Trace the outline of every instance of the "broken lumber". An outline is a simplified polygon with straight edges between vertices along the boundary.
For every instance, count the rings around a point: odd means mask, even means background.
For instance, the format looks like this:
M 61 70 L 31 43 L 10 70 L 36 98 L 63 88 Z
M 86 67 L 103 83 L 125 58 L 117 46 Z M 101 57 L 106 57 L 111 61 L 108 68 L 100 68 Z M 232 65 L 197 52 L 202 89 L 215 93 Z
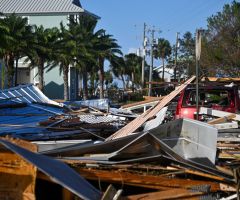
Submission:
M 186 199 L 190 197 L 198 197 L 202 196 L 204 193 L 205 192 L 200 192 L 192 190 L 182 189 L 170 189 L 170 190 L 154 192 L 150 193 L 141 194 L 133 195 L 126 197 L 126 200 L 149 200 L 147 199 L 156 200 L 160 200 L 177 199 L 182 198 Z M 197 199 L 199 198 L 195 198 Z
M 214 127 L 218 129 L 218 130 L 223 129 L 237 129 L 238 127 L 238 123 L 236 121 L 232 121 L 232 122 L 225 123 L 215 124 L 212 126 Z
M 214 124 L 218 124 L 227 122 L 227 121 L 232 119 L 236 117 L 236 114 L 232 114 L 234 113 L 227 115 L 226 116 L 215 119 L 212 120 L 207 123 L 213 125 Z
M 217 117 L 225 117 L 232 114 L 232 113 L 224 111 L 216 110 L 209 108 L 204 107 L 200 107 L 199 112 L 199 114 L 211 115 Z M 233 118 L 231 119 L 233 120 L 240 121 L 240 116 L 239 114 L 235 114 L 237 115 Z
M 195 78 L 195 76 L 193 76 L 193 77 L 189 79 L 184 83 L 178 87 L 176 87 L 176 89 L 168 95 L 163 98 L 155 107 L 150 110 L 150 112 L 146 112 L 141 115 L 131 122 L 115 133 L 106 139 L 106 141 L 127 136 L 131 134 L 135 131 L 144 123 L 150 118 L 154 116 L 164 107 L 176 96 L 184 89 L 186 88 L 188 84 L 192 82 Z
M 192 189 L 201 185 L 209 185 L 212 192 L 218 191 L 222 190 L 220 188 L 220 183 L 214 182 L 216 181 L 202 180 L 196 180 L 188 179 L 174 178 L 165 177 L 154 175 L 150 175 L 126 172 L 119 170 L 107 170 L 88 168 L 89 169 L 82 168 L 78 168 L 74 167 L 75 170 L 83 177 L 89 180 L 95 180 L 99 181 L 100 180 L 103 182 L 114 183 L 128 185 L 145 188 L 157 189 L 162 190 L 168 190 L 173 188 Z

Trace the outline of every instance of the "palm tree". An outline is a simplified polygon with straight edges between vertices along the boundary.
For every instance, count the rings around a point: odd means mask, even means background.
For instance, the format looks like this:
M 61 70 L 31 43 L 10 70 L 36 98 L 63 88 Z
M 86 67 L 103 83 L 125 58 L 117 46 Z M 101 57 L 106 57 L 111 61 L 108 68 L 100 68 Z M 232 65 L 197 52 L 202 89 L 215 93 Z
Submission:
M 97 22 L 95 19 L 89 16 L 79 16 L 79 20 L 70 19 L 70 23 L 68 25 L 69 34 L 71 35 L 71 40 L 75 42 L 76 47 L 75 58 L 76 67 L 77 67 L 80 73 L 82 73 L 83 81 L 83 98 L 85 101 L 88 97 L 88 75 L 92 68 L 97 66 L 97 62 L 96 58 L 97 52 L 94 44 L 96 44 L 99 36 L 100 35 L 102 31 L 99 31 L 95 33 L 94 32 Z
M 112 38 L 112 35 L 106 35 L 104 30 L 100 30 L 101 32 L 102 33 L 98 32 L 96 33 L 98 39 L 95 45 L 95 49 L 97 50 L 98 63 L 99 71 L 100 92 L 100 99 L 104 98 L 104 61 L 107 60 L 111 63 L 109 64 L 116 63 L 118 60 L 118 56 L 121 56 L 122 54 L 120 47 L 117 43 L 117 40 Z
M 135 83 L 140 82 L 138 81 L 142 79 L 140 78 L 141 74 L 141 69 L 142 61 L 142 57 L 135 55 L 137 54 L 131 53 L 126 55 L 125 56 L 125 60 L 126 64 L 127 74 L 131 77 L 132 85 L 132 91 L 134 91 L 134 87 Z M 135 79 L 136 76 L 139 76 L 138 79 Z
M 7 41 L 9 33 L 9 31 L 8 27 L 4 26 L 2 22 L 2 19 L 0 19 L 0 60 L 4 60 L 3 59 L 5 52 Z M 1 64 L 2 64 L 1 68 L 1 72 L 0 73 L 1 73 L 0 78 L 1 76 L 1 89 L 4 89 L 5 81 L 5 67 L 2 62 Z
M 127 69 L 125 61 L 123 57 L 118 57 L 118 58 L 117 62 L 111 62 L 110 66 L 112 73 L 122 81 L 124 91 L 126 89 L 125 76 L 126 74 L 127 76 Z
M 159 38 L 155 49 L 154 52 L 154 56 L 156 59 L 161 58 L 162 60 L 162 78 L 164 81 L 164 73 L 165 71 L 164 60 L 171 55 L 171 46 L 168 40 L 167 40 L 163 38 Z
M 31 25 L 27 25 L 26 27 L 25 25 L 25 31 L 22 36 L 20 42 L 19 40 L 19 45 L 15 52 L 15 64 L 16 62 L 15 71 L 15 86 L 17 85 L 18 79 L 18 62 L 20 58 L 26 57 L 27 53 L 28 51 L 29 53 L 29 45 L 33 39 L 33 27 Z
M 24 37 L 29 34 L 26 33 L 30 30 L 30 26 L 27 26 L 28 22 L 27 18 L 25 18 L 19 17 L 14 14 L 11 15 L 6 17 L 0 20 L 0 24 L 2 31 L 5 29 L 5 34 L 7 35 L 1 35 L 2 39 L 3 39 L 1 43 L 4 43 L 4 47 L 1 51 L 7 70 L 8 78 L 8 87 L 11 87 L 13 82 L 14 70 L 14 61 L 19 59 L 19 58 L 22 53 L 23 49 L 27 46 L 27 42 L 24 38 Z
M 26 61 L 30 60 L 30 66 L 33 67 L 38 67 L 39 89 L 43 91 L 44 81 L 44 74 L 45 64 L 50 61 L 51 57 L 52 49 L 52 47 L 57 36 L 57 29 L 55 28 L 49 29 L 51 28 L 46 29 L 42 26 L 36 27 L 38 26 L 34 26 L 34 37 L 32 41 L 29 45 L 29 49 L 30 49 L 27 53 L 28 59 L 27 57 Z
M 0 18 L 0 57 L 2 58 L 4 54 L 6 46 L 7 46 L 7 41 L 9 34 L 9 29 L 8 27 L 4 25 L 3 21 L 4 20 Z
M 71 33 L 64 27 L 63 23 L 60 23 L 60 31 L 56 30 L 55 31 L 55 36 L 52 41 L 53 42 L 51 56 L 51 60 L 53 60 L 47 71 L 47 72 L 58 66 L 61 74 L 63 73 L 64 91 L 64 100 L 67 101 L 69 100 L 69 86 L 68 82 L 69 66 L 72 65 L 73 67 L 75 60 L 74 58 L 76 50 L 76 45 L 75 41 L 71 39 Z

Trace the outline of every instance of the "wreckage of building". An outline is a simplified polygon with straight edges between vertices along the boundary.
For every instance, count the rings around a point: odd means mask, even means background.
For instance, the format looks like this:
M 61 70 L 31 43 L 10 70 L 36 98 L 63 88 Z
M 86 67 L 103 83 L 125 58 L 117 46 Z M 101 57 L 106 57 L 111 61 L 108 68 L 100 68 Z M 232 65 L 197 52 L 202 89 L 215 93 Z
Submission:
M 0 199 L 28 200 L 43 199 L 62 199 L 66 200 L 79 199 L 102 199 L 106 200 L 115 199 L 127 199 L 131 200 L 146 199 L 239 199 L 239 159 L 240 145 L 238 123 L 240 119 L 240 115 L 203 107 L 199 110 L 200 114 L 209 115 L 212 119 L 207 122 L 184 118 L 170 121 L 164 121 L 170 102 L 196 78 L 192 77 L 169 94 L 163 97 L 154 98 L 132 104 L 126 105 L 119 109 L 109 107 L 108 99 L 62 103 L 58 103 L 49 99 L 33 85 L 26 85 L 0 91 Z M 142 114 L 131 112 L 140 108 L 144 110 Z

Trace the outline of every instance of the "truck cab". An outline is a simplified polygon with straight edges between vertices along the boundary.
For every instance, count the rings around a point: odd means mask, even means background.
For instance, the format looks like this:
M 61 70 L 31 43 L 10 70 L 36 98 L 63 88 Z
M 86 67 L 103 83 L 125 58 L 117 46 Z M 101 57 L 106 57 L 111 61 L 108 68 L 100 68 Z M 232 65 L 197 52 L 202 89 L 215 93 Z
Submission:
M 234 85 L 215 84 L 211 83 L 212 84 L 203 84 L 199 86 L 199 108 L 202 107 L 206 107 L 214 109 L 233 113 L 238 113 L 240 104 L 239 99 L 238 86 Z M 175 116 L 175 119 L 184 118 L 186 118 L 195 119 L 195 115 L 197 111 L 196 108 L 196 87 L 193 83 L 184 90 L 181 93 L 177 104 Z

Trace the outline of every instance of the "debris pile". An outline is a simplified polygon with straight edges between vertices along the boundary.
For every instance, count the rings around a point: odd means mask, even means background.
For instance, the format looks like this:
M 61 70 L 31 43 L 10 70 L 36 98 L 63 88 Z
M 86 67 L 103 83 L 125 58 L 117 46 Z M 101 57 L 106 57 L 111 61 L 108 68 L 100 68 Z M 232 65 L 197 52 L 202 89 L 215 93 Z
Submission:
M 115 199 L 213 199 L 234 199 L 239 198 L 239 157 L 240 147 L 239 138 L 240 132 L 238 128 L 239 115 L 217 110 L 201 107 L 198 114 L 210 116 L 211 120 L 207 122 L 203 122 L 191 119 L 178 119 L 162 124 L 169 102 L 179 94 L 196 77 L 192 77 L 169 94 L 163 97 L 148 100 L 130 105 L 117 109 L 110 108 L 107 100 L 94 100 L 86 102 L 74 102 L 66 104 L 51 103 L 44 95 L 33 86 L 29 85 L 11 89 L 0 92 L 0 142 L 0 195 L 1 199 L 11 198 L 16 199 L 102 199 L 106 200 Z M 140 115 L 134 114 L 129 110 L 143 108 L 152 107 Z M 12 186 L 18 182 L 18 188 Z M 13 178 L 7 179 L 9 175 Z M 26 91 L 21 93 L 16 91 Z

